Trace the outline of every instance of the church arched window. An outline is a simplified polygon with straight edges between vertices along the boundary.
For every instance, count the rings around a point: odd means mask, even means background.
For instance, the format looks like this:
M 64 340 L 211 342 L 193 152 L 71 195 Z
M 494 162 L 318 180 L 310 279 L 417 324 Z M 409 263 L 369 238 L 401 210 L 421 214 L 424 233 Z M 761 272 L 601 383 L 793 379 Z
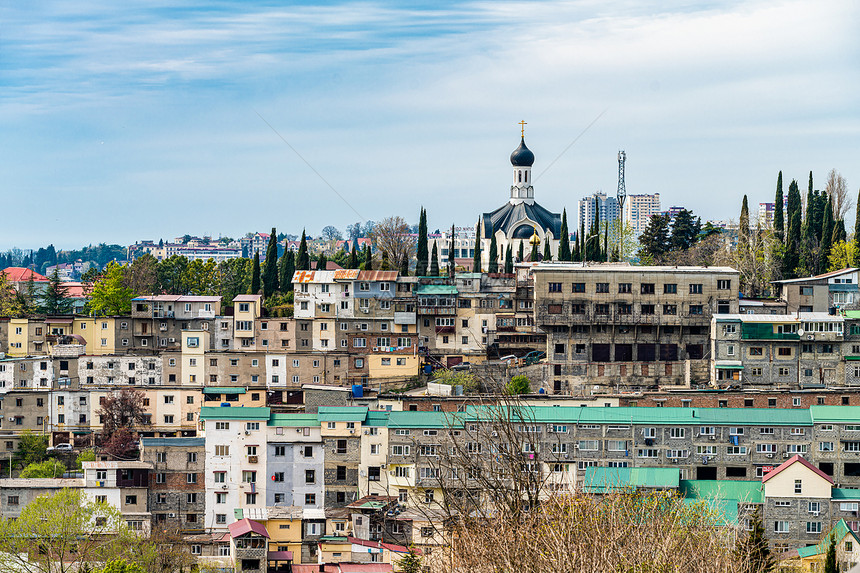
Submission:
M 522 170 L 518 171 L 518 182 L 522 182 Z
M 525 174 L 525 182 L 528 183 L 528 171 L 526 171 Z

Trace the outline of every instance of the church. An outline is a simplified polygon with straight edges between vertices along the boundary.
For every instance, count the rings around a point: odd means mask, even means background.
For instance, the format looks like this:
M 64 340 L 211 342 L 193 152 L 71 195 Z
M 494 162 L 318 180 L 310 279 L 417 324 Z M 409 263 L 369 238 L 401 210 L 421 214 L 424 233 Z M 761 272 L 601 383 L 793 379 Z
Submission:
M 495 234 L 500 265 L 503 264 L 506 249 L 510 244 L 515 262 L 522 243 L 525 260 L 529 260 L 531 251 L 530 239 L 535 235 L 540 239 L 539 252 L 542 254 L 548 240 L 553 258 L 557 257 L 561 228 L 561 214 L 551 212 L 535 201 L 532 174 L 532 169 L 535 159 L 534 153 L 526 146 L 524 138 L 524 122 L 520 122 L 523 126 L 520 145 L 511 154 L 510 159 L 513 170 L 513 178 L 508 202 L 491 212 L 482 214 L 476 231 L 481 238 L 482 269 L 487 270 L 489 262 L 489 249 L 492 238 Z

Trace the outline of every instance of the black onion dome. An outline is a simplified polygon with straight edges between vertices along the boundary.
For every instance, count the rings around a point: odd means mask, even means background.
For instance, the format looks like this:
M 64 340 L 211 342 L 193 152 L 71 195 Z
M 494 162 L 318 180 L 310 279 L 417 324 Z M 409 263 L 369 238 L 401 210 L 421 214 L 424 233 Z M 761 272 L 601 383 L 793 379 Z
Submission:
M 518 167 L 532 167 L 535 158 L 533 152 L 528 149 L 524 141 L 523 137 L 519 146 L 511 155 L 510 160 L 513 166 Z

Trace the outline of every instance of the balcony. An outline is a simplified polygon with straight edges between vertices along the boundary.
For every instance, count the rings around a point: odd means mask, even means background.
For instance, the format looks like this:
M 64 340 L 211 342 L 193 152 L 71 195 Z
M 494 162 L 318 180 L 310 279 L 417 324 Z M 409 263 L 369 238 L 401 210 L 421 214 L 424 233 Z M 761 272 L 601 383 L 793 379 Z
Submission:
M 402 325 L 415 325 L 417 320 L 415 312 L 399 312 L 395 311 L 394 316 L 394 323 Z

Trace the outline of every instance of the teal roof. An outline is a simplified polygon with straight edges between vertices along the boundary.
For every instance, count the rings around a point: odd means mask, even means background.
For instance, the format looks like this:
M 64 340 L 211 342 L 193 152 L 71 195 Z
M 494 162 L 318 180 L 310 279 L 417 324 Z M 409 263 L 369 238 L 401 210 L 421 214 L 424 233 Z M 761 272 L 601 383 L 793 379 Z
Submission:
M 463 417 L 453 413 L 439 412 L 396 411 L 388 412 L 389 416 L 388 424 L 389 428 L 411 428 L 422 429 L 455 428 L 463 426 Z
M 320 406 L 317 415 L 319 422 L 341 421 L 348 422 L 359 422 L 364 423 L 368 413 L 368 407 L 352 407 L 348 406 L 344 407 Z
M 368 412 L 367 417 L 363 425 L 370 426 L 374 426 L 383 427 L 388 426 L 389 422 L 389 411 L 380 411 L 372 410 Z
M 247 389 L 243 387 L 206 387 L 201 391 L 205 394 L 245 394 L 247 391 Z
M 199 437 L 166 437 L 164 438 L 142 438 L 141 443 L 144 448 L 149 447 L 201 447 L 205 446 L 205 438 Z
M 689 499 L 730 500 L 736 503 L 763 503 L 763 497 L 762 482 L 758 480 L 751 481 L 743 480 L 680 480 L 679 486 L 682 496 Z
M 456 287 L 452 285 L 422 285 L 417 288 L 416 293 L 418 295 L 423 295 L 444 294 L 455 295 L 459 293 Z
M 831 488 L 831 498 L 834 500 L 850 500 L 855 501 L 860 500 L 860 489 L 838 488 Z
M 279 427 L 319 427 L 319 421 L 317 415 L 312 413 L 273 413 L 268 422 L 268 426 Z
M 264 407 L 201 407 L 199 416 L 201 420 L 268 420 L 270 416 L 270 408 Z
M 860 424 L 860 407 L 854 406 L 810 406 L 809 410 L 812 420 L 817 423 L 826 422 L 833 422 L 838 423 L 842 422 L 847 423 L 855 422 Z
M 590 493 L 603 493 L 619 489 L 629 488 L 655 488 L 678 489 L 680 471 L 676 468 L 624 468 L 588 467 L 584 480 L 584 491 Z
M 719 517 L 722 525 L 733 526 L 738 524 L 738 505 L 736 500 L 718 499 L 684 499 L 684 502 L 689 505 L 704 503 L 712 513 Z
M 856 543 L 860 544 L 860 539 L 847 525 L 844 519 L 840 519 L 837 523 L 824 538 L 819 544 L 798 548 L 797 550 L 798 554 L 801 558 L 814 556 L 824 554 L 827 552 L 830 542 L 830 537 L 831 533 L 835 533 L 835 541 L 838 546 L 846 536 L 850 535 Z

